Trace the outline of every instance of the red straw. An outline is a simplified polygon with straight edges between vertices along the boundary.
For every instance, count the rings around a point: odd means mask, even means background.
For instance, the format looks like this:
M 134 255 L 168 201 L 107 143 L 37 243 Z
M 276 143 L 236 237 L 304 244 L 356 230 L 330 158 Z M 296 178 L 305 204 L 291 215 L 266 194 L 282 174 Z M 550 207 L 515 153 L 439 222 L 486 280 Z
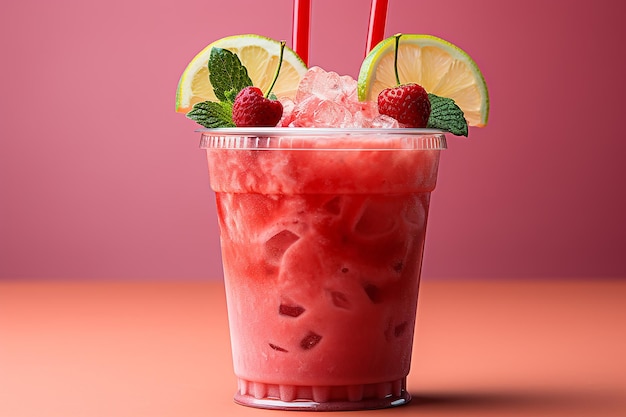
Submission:
M 366 49 L 366 55 L 380 42 L 384 39 L 384 36 L 386 20 L 388 4 L 388 0 L 371 0 L 370 16 Z
M 310 8 L 311 10 L 310 0 L 294 0 L 293 15 L 292 42 L 292 48 L 300 57 L 308 67 L 309 44 L 310 30 Z

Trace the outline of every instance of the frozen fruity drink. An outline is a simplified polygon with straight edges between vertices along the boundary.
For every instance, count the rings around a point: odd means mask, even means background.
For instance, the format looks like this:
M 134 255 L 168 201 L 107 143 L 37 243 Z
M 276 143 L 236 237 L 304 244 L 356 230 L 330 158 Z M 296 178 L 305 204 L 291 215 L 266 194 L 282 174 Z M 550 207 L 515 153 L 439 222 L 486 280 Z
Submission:
M 201 147 L 207 152 L 211 185 L 216 194 L 234 368 L 239 383 L 235 401 L 252 407 L 300 410 L 350 410 L 388 407 L 404 404 L 411 400 L 405 384 L 410 365 L 422 258 L 430 198 L 436 182 L 440 151 L 446 147 L 444 132 L 467 136 L 468 125 L 483 126 L 487 121 L 488 101 L 484 79 L 469 56 L 452 44 L 430 35 L 396 35 L 379 43 L 364 60 L 357 80 L 315 67 L 308 69 L 298 55 L 283 43 L 255 35 L 232 36 L 215 41 L 190 61 L 178 84 L 176 109 L 203 126 Z
M 333 129 L 321 130 L 282 128 L 253 131 L 234 128 L 203 132 L 202 144 L 207 150 L 211 185 L 216 193 L 235 372 L 239 382 L 238 403 L 279 408 L 356 409 L 398 405 L 410 399 L 404 385 L 410 364 L 418 288 L 430 194 L 435 187 L 440 149 L 445 148 L 445 136 L 408 129 Z

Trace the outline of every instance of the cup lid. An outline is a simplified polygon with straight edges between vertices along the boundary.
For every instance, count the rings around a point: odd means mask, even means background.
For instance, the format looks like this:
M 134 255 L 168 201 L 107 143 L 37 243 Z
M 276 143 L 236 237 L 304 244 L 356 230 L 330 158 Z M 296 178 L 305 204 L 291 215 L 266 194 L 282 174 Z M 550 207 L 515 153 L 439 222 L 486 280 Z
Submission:
M 445 132 L 437 129 L 397 128 L 304 128 L 269 127 L 235 128 L 210 128 L 197 130 L 202 134 L 200 147 L 204 149 L 288 149 L 347 150 L 397 150 L 401 149 L 422 150 L 441 150 L 447 148 Z
M 438 129 L 416 128 L 317 128 L 295 127 L 226 127 L 224 128 L 206 128 L 196 130 L 203 134 L 215 136 L 252 136 L 256 137 L 275 136 L 279 137 L 290 136 L 369 136 L 392 135 L 406 136 L 444 134 L 448 132 Z

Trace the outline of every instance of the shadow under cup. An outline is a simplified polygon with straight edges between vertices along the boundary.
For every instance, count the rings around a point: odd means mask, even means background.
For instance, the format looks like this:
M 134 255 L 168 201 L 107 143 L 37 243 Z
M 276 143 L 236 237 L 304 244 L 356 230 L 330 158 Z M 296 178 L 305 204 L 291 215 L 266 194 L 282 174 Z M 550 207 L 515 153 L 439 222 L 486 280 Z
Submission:
M 276 409 L 353 410 L 391 407 L 404 404 L 411 400 L 405 383 L 410 367 L 419 282 L 430 195 L 436 183 L 440 151 L 446 148 L 445 136 L 439 131 L 420 129 L 373 129 L 231 128 L 202 130 L 201 148 L 206 148 L 211 186 L 216 194 L 234 369 L 239 382 L 235 402 L 252 407 Z

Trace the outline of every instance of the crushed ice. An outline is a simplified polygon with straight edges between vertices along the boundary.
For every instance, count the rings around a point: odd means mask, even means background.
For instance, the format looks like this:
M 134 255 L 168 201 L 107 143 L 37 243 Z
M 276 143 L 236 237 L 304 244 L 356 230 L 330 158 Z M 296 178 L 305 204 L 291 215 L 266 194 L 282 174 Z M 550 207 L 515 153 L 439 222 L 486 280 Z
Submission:
M 341 76 L 335 72 L 328 72 L 318 67 L 311 67 L 301 80 L 294 101 L 284 98 L 280 99 L 284 110 L 279 126 L 288 127 L 330 127 L 353 128 L 390 128 L 399 127 L 398 122 L 394 119 L 385 115 L 379 115 L 376 102 L 359 102 L 357 91 L 357 81 L 349 76 Z

